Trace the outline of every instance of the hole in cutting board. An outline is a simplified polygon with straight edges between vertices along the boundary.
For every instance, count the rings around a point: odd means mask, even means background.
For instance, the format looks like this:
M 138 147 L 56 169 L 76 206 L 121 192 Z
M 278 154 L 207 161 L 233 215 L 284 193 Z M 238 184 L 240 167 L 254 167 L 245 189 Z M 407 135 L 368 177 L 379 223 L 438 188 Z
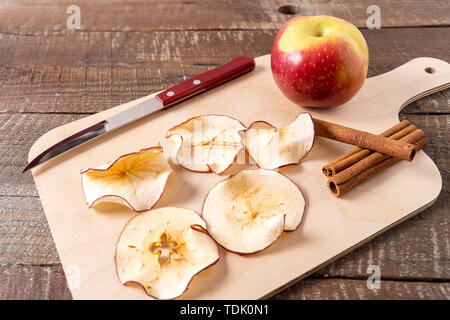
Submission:
M 277 11 L 282 14 L 287 15 L 293 15 L 300 14 L 301 12 L 300 7 L 295 5 L 285 5 L 278 7 Z
M 432 67 L 428 67 L 424 69 L 425 71 L 426 72 L 430 74 L 432 74 L 436 73 L 436 69 Z

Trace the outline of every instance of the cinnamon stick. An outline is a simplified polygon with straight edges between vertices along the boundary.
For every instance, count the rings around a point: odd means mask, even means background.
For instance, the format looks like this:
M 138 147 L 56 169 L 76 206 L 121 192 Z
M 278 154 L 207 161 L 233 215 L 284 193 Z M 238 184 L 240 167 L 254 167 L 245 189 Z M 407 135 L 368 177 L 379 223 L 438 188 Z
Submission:
M 380 173 L 386 169 L 396 164 L 402 160 L 394 157 L 387 156 L 382 158 L 381 162 L 379 162 L 372 166 L 353 175 L 351 178 L 347 179 L 336 180 L 337 175 L 333 177 L 328 180 L 328 187 L 331 192 L 334 196 L 339 197 L 343 194 L 349 191 L 358 185 L 366 181 Z M 421 149 L 426 146 L 427 141 L 424 136 L 415 142 L 415 146 L 417 150 Z M 420 137 L 424 131 L 419 129 L 409 135 L 411 137 L 406 140 L 411 141 Z M 344 180 L 343 182 L 337 183 L 337 182 Z M 421 133 L 418 131 L 422 131 Z
M 378 152 L 375 152 L 352 166 L 338 173 L 328 180 L 328 187 L 333 195 L 338 197 L 379 173 L 385 169 L 401 161 L 401 159 L 388 156 Z M 416 144 L 417 151 L 421 149 L 426 145 L 426 140 L 424 132 L 419 129 L 417 129 L 400 139 L 401 140 L 407 142 Z
M 364 149 L 368 149 L 372 150 L 405 160 L 411 161 L 415 154 L 415 146 L 409 143 L 403 141 L 399 141 L 362 131 L 343 126 L 325 121 L 324 120 L 314 119 L 315 135 L 358 146 Z
M 331 176 L 341 171 L 367 156 L 373 151 L 357 147 L 342 155 L 336 159 L 328 163 L 321 168 L 325 176 Z M 403 121 L 379 134 L 384 137 L 391 138 L 394 134 L 411 125 L 408 120 L 403 120 Z
M 390 156 L 377 152 L 375 152 L 353 165 L 333 176 L 329 179 L 336 184 L 340 184 L 352 178 L 358 174 L 362 172 L 387 159 Z M 423 131 L 417 128 L 416 130 L 399 140 L 409 143 L 415 143 L 426 137 Z M 405 127 L 402 131 L 406 129 Z
M 351 156 L 330 166 L 329 171 L 331 172 L 331 176 L 333 176 L 356 163 L 362 160 L 375 152 L 367 149 L 362 149 L 362 150 Z M 405 141 L 400 139 L 409 134 L 413 132 L 418 129 L 413 125 L 409 125 L 409 126 L 391 135 L 389 139 Z M 405 142 L 411 143 L 412 142 L 406 141 Z

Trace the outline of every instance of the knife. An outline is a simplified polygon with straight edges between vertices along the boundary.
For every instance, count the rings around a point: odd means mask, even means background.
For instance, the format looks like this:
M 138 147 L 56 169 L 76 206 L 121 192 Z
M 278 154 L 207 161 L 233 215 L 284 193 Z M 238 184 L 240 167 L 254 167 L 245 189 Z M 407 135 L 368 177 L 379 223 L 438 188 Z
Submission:
M 234 59 L 227 63 L 183 81 L 158 94 L 153 98 L 148 99 L 135 106 L 130 108 L 80 131 L 62 140 L 41 153 L 30 162 L 22 172 L 23 173 L 28 170 L 79 145 L 148 115 L 156 111 L 161 110 L 174 105 L 184 100 L 217 86 L 251 71 L 255 68 L 254 58 L 242 56 Z

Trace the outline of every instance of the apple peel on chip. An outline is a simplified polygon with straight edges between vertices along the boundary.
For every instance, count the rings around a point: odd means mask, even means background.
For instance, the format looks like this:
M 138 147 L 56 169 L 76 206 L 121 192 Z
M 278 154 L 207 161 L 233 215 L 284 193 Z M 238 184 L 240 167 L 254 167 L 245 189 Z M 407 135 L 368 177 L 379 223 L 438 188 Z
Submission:
M 130 219 L 120 235 L 116 248 L 115 261 L 117 274 L 121 283 L 124 285 L 132 283 L 140 285 L 148 295 L 160 299 L 174 299 L 183 294 L 194 276 L 219 260 L 218 248 L 215 242 L 204 230 L 206 226 L 200 215 L 189 209 L 170 207 L 164 207 L 145 212 Z
M 241 137 L 239 132 L 245 129 L 245 126 L 237 120 L 227 116 L 221 115 L 201 115 L 203 116 L 194 117 L 168 130 L 167 136 L 177 147 L 177 160 L 179 165 L 188 170 L 196 172 L 212 172 L 220 174 L 230 167 L 239 152 L 243 147 L 241 143 Z
M 220 182 L 210 190 L 204 202 L 202 216 L 206 223 L 206 228 L 209 234 L 221 245 L 226 249 L 233 252 L 244 254 L 254 253 L 265 249 L 278 239 L 282 232 L 295 230 L 301 222 L 305 207 L 305 200 L 298 186 L 285 176 L 273 170 L 259 169 L 255 170 L 244 170 Z
M 264 121 L 253 122 L 244 133 L 244 143 L 247 151 L 258 167 L 266 169 L 274 169 L 293 164 L 299 164 L 302 159 L 309 153 L 313 146 L 315 136 L 313 119 L 309 113 L 301 113 L 293 122 L 286 127 L 282 128 L 277 128 Z
M 111 163 L 107 163 L 97 168 L 91 168 L 81 171 L 83 192 L 89 207 L 102 202 L 112 202 L 121 204 L 130 207 L 133 211 L 138 212 L 144 211 L 152 208 L 160 198 L 165 188 L 169 176 L 174 173 L 167 161 L 160 146 L 155 146 L 122 156 Z

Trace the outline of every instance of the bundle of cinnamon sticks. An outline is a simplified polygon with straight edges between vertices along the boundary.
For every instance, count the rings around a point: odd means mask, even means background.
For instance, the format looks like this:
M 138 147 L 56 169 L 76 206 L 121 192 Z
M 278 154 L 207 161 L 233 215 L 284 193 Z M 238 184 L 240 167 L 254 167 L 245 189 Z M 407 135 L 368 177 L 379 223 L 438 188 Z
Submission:
M 328 187 L 330 191 L 334 196 L 338 197 L 390 167 L 403 160 L 412 160 L 416 152 L 424 147 L 427 142 L 424 132 L 405 120 L 378 135 L 376 135 L 327 122 L 322 120 L 314 119 L 316 135 L 359 146 L 323 166 L 322 170 L 325 176 L 329 177 L 328 182 Z

